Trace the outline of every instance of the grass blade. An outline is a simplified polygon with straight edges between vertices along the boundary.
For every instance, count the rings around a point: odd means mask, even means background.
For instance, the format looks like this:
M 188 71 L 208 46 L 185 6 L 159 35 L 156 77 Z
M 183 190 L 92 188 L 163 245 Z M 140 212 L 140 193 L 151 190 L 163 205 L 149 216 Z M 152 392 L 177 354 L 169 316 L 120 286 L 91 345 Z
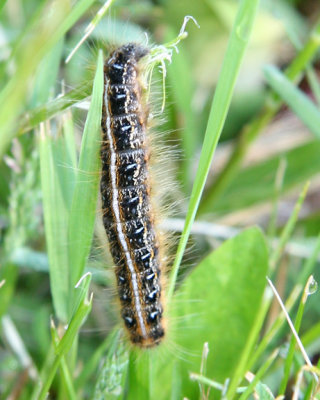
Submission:
M 281 381 L 278 395 L 284 395 L 285 393 L 289 378 L 295 351 L 296 340 L 294 335 L 292 335 L 287 355 L 285 361 L 284 370 L 284 374 Z M 297 333 L 299 333 L 306 302 L 309 294 L 310 287 L 314 280 L 313 276 L 311 275 L 304 289 L 295 320 L 294 327 Z
M 310 130 L 316 137 L 320 138 L 320 112 L 314 103 L 300 90 L 276 67 L 269 65 L 264 68 L 264 74 L 269 84 L 273 89 L 292 110 Z
M 259 369 L 257 373 L 255 375 L 253 379 L 250 383 L 246 389 L 241 395 L 238 400 L 246 400 L 252 393 L 252 391 L 263 376 L 269 368 L 277 356 L 278 354 L 278 350 L 276 349 Z
M 64 335 L 55 350 L 55 355 L 52 363 L 50 367 L 44 381 L 40 385 L 40 391 L 38 396 L 35 392 L 33 399 L 42 400 L 46 398 L 47 394 L 57 370 L 60 364 L 62 357 L 66 355 L 71 348 L 74 340 L 84 320 L 89 313 L 91 309 L 92 303 L 92 298 L 88 299 L 87 296 L 76 311 Z
M 70 107 L 74 104 L 84 99 L 89 96 L 92 90 L 92 83 L 88 82 L 83 85 L 82 86 L 72 90 L 62 96 L 60 95 L 51 101 L 26 112 L 21 116 L 20 121 L 18 127 L 18 134 L 20 135 L 29 131 L 34 128 L 40 123 L 49 119 L 53 117 L 58 113 L 63 111 Z
M 306 195 L 309 186 L 309 182 L 307 182 L 304 187 L 301 193 L 292 213 L 281 234 L 279 242 L 277 247 L 273 253 L 270 258 L 270 265 L 271 271 L 274 271 L 279 260 L 281 256 L 283 249 L 285 245 L 289 239 L 296 223 L 298 216 Z
M 0 125 L 2 129 L 0 145 L 0 155 L 2 155 L 10 142 L 17 132 L 13 127 L 17 124 L 19 114 L 26 96 L 30 81 L 39 63 L 45 55 L 65 34 L 89 7 L 95 0 L 81 0 L 70 10 L 69 2 L 62 0 L 58 0 L 52 3 L 50 10 L 44 9 L 44 18 L 38 18 L 39 22 L 27 38 L 27 43 L 22 41 L 20 48 L 17 52 L 16 64 L 18 67 L 15 73 L 0 93 L 0 101 L 2 105 L 0 112 Z
M 70 214 L 69 233 L 69 248 L 70 278 L 70 291 L 73 292 L 75 285 L 83 273 L 86 261 L 89 254 L 93 234 L 96 211 L 98 191 L 100 156 L 99 158 L 99 153 L 101 142 L 101 130 L 100 132 L 103 90 L 103 58 L 101 50 L 98 57 L 96 75 L 95 74 L 92 99 L 85 126 L 83 136 L 77 177 Z M 81 228 L 79 228 L 79 216 L 82 216 L 81 224 Z
M 60 137 L 56 142 L 48 133 L 48 129 L 41 125 L 40 130 L 39 147 L 40 159 L 41 181 L 43 200 L 43 205 L 46 239 L 49 261 L 50 280 L 51 290 L 55 312 L 59 319 L 65 322 L 67 321 L 67 309 L 69 292 L 68 271 L 67 232 L 68 211 L 64 196 L 64 185 L 59 169 L 61 169 L 61 152 L 64 148 L 64 140 Z
M 192 191 L 184 229 L 182 233 L 171 274 L 168 292 L 168 300 L 172 297 L 177 277 L 178 271 L 189 236 L 192 224 L 195 218 L 205 183 L 218 141 L 224 124 L 231 100 L 233 91 L 243 56 L 248 43 L 258 4 L 258 0 L 242 0 L 240 4 L 230 37 L 218 83 L 212 104 L 199 163 L 195 180 Z
M 241 164 L 251 144 L 271 121 L 278 111 L 282 103 L 277 94 L 271 91 L 266 99 L 265 103 L 259 115 L 253 119 L 251 123 L 244 128 L 241 132 L 237 143 L 223 170 L 218 176 L 213 185 L 209 189 L 200 206 L 199 213 L 211 212 L 210 208 L 220 195 L 228 186 L 238 171 Z M 320 44 L 320 21 L 318 20 L 316 25 L 303 49 L 298 54 L 286 70 L 285 73 L 288 79 L 295 82 L 300 81 L 303 72 L 315 56 Z

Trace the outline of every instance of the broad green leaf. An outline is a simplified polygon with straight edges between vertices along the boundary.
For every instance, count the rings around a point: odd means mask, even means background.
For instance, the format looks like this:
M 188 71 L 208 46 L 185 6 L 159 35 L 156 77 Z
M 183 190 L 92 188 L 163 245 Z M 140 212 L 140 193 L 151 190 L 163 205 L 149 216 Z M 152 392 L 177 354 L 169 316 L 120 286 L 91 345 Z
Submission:
M 185 350 L 185 361 L 181 363 L 182 374 L 186 377 L 189 371 L 200 372 L 201 354 L 204 342 L 208 342 L 210 351 L 207 361 L 207 370 L 213 380 L 222 382 L 231 377 L 237 367 L 248 338 L 257 318 L 264 290 L 268 265 L 268 252 L 262 233 L 256 228 L 252 228 L 243 232 L 234 238 L 229 240 L 203 260 L 185 280 L 175 299 L 175 306 L 181 321 L 178 327 L 175 342 Z M 186 379 L 183 379 L 182 395 L 193 399 L 197 395 L 198 387 Z M 243 374 L 247 366 L 244 366 Z
M 173 299 L 172 308 L 166 312 L 170 314 L 168 332 L 164 344 L 146 353 L 140 354 L 130 360 L 129 399 L 144 398 L 151 393 L 159 393 L 158 399 L 168 399 L 173 390 L 176 394 L 176 398 L 199 398 L 199 386 L 188 378 L 190 372 L 200 373 L 201 356 L 204 343 L 208 342 L 210 351 L 207 361 L 206 374 L 209 379 L 223 383 L 226 378 L 232 377 L 245 351 L 249 354 L 253 349 L 247 347 L 247 341 L 255 327 L 265 286 L 268 263 L 268 252 L 264 238 L 259 229 L 251 228 L 226 242 L 204 259 L 183 282 Z M 177 384 L 173 380 L 175 370 L 181 379 Z M 237 371 L 243 375 L 247 369 L 245 363 L 241 372 Z

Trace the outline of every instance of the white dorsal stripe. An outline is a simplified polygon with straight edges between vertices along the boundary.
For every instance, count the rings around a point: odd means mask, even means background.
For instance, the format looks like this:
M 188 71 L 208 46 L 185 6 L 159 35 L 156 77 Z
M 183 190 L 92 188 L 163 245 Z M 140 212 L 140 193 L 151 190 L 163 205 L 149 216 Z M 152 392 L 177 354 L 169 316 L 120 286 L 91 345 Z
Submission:
M 130 272 L 133 291 L 134 302 L 139 323 L 143 337 L 147 339 L 147 332 L 143 317 L 137 278 L 133 263 L 126 240 L 123 230 L 123 225 L 121 222 L 118 195 L 118 189 L 116 183 L 117 173 L 116 164 L 116 155 L 114 141 L 111 132 L 111 118 L 108 106 L 108 97 L 109 79 L 106 79 L 104 99 L 107 117 L 106 120 L 107 136 L 109 141 L 110 155 L 110 171 L 111 179 L 112 201 L 112 209 L 115 217 L 118 235 L 119 240 L 123 250 L 128 267 Z

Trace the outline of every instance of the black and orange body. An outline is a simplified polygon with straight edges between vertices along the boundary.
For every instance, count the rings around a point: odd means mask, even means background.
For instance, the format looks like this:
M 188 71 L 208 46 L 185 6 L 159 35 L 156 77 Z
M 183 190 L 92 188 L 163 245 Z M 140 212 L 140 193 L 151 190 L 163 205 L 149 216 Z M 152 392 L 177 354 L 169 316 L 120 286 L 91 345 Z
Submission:
M 139 60 L 149 53 L 147 49 L 131 42 L 115 50 L 105 62 L 104 71 L 104 95 L 102 119 L 103 142 L 101 152 L 102 166 L 101 191 L 103 210 L 103 222 L 109 241 L 111 253 L 114 261 L 118 290 L 121 306 L 121 314 L 132 343 L 141 347 L 151 347 L 159 343 L 164 336 L 163 315 L 160 276 L 161 270 L 160 241 L 158 237 L 150 198 L 152 191 L 149 168 L 150 150 L 148 145 L 147 128 L 148 111 L 144 100 L 143 89 L 139 76 Z

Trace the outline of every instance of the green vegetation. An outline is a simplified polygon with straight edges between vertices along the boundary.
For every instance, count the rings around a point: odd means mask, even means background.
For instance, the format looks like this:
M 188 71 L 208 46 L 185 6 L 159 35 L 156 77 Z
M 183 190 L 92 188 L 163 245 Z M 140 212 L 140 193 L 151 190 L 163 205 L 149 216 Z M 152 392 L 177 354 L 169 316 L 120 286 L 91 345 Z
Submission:
M 319 135 L 320 99 L 318 53 L 320 45 L 320 5 L 312 0 L 240 0 L 166 1 L 11 0 L 0 2 L 0 82 L 0 154 L 0 399 L 151 399 L 274 398 L 278 396 L 308 399 L 319 398 L 320 355 L 319 293 L 315 290 L 319 279 L 320 225 L 319 193 L 320 151 Z M 136 350 L 127 342 L 115 299 L 112 264 L 102 225 L 99 198 L 99 169 L 100 127 L 103 86 L 103 59 L 111 47 L 127 41 L 146 42 L 146 33 L 150 44 L 175 44 L 175 38 L 183 38 L 166 66 L 164 123 L 156 128 L 168 149 L 178 149 L 179 156 L 171 180 L 177 183 L 174 195 L 169 192 L 166 207 L 176 211 L 162 228 L 171 230 L 166 312 L 169 329 L 164 344 L 147 351 Z M 158 87 L 151 95 L 155 113 L 159 114 L 162 102 L 161 76 L 156 65 L 152 79 Z M 193 15 L 201 29 L 190 21 L 186 27 L 187 37 L 179 32 L 186 15 Z M 266 277 L 273 282 L 291 319 L 290 324 Z M 177 197 L 185 199 L 173 207 Z

